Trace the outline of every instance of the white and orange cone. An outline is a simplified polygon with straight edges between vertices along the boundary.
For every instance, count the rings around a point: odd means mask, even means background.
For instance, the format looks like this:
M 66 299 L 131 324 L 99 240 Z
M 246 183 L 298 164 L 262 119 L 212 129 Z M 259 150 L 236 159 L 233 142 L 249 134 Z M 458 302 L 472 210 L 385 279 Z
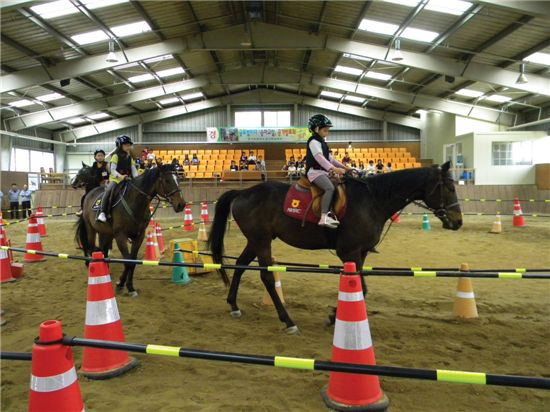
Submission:
M 461 318 L 469 319 L 478 317 L 477 307 L 476 305 L 475 296 L 471 279 L 467 277 L 460 277 L 458 281 L 456 295 L 454 300 L 453 311 L 454 316 Z M 468 264 L 464 263 L 460 266 L 460 271 L 468 272 L 469 268 Z
M 366 308 L 359 275 L 349 275 L 345 273 L 356 273 L 356 265 L 352 262 L 346 262 L 341 275 L 336 316 L 332 355 L 332 361 L 369 365 L 375 365 L 375 359 Z M 372 375 L 356 375 L 347 373 L 331 372 L 328 386 L 322 389 L 322 395 L 326 405 L 331 409 L 341 411 L 385 411 L 389 405 L 389 400 L 381 390 L 378 376 Z
M 17 280 L 13 276 L 11 268 L 11 264 L 8 252 L 6 249 L 0 248 L 0 283 L 11 282 Z M 0 231 L 0 247 L 5 246 L 7 246 L 7 242 L 5 240 L 4 236 L 4 231 Z
M 502 233 L 502 226 L 500 214 L 497 211 L 494 222 L 493 222 L 491 230 L 490 229 L 489 233 L 494 234 L 498 234 Z
M 48 236 L 47 235 L 45 220 L 43 210 L 41 206 L 38 206 L 36 210 L 36 215 L 38 226 L 39 232 L 41 236 L 42 237 Z
M 27 252 L 24 256 L 24 262 L 29 263 L 41 261 L 47 260 L 45 256 L 32 253 L 32 251 L 43 251 L 40 234 L 38 228 L 38 224 L 36 219 L 33 214 L 29 219 L 27 235 L 26 240 L 26 246 Z
M 202 222 L 209 222 L 209 218 L 208 207 L 207 203 L 203 201 L 202 203 L 201 201 L 201 207 L 200 218 Z
M 159 260 L 159 257 L 157 253 L 157 249 L 155 247 L 154 233 L 152 229 L 150 227 L 147 231 L 146 238 L 146 246 L 144 260 L 148 260 L 155 261 Z
M 206 231 L 205 224 L 204 222 L 200 222 L 198 233 L 197 240 L 203 242 L 207 242 L 208 238 L 208 235 Z
M 165 242 L 161 226 L 157 222 L 156 227 L 156 237 L 159 248 L 159 251 L 162 256 L 166 252 L 166 247 Z
M 513 226 L 516 227 L 524 227 L 525 223 L 520 203 L 518 197 L 514 198 L 513 215 Z
M 62 411 L 73 411 L 77 412 L 84 411 L 84 406 L 74 365 L 72 350 L 70 346 L 66 346 L 61 343 L 63 335 L 61 322 L 54 320 L 44 321 L 40 326 L 39 337 L 32 349 L 32 367 L 29 396 L 28 412 Z
M 395 213 L 390 217 L 392 218 L 390 218 L 393 223 L 400 223 L 400 215 L 399 213 Z
M 184 231 L 192 232 L 194 230 L 194 226 L 192 213 L 191 208 L 189 204 L 186 204 L 184 211 Z
M 104 255 L 100 252 L 93 252 L 92 261 L 89 265 L 89 273 L 84 337 L 88 339 L 94 339 L 125 342 L 124 334 L 107 264 L 103 261 Z M 137 360 L 129 356 L 127 352 L 115 350 L 109 350 L 93 348 L 84 348 L 80 373 L 91 379 L 106 379 L 120 375 L 124 373 L 137 365 Z

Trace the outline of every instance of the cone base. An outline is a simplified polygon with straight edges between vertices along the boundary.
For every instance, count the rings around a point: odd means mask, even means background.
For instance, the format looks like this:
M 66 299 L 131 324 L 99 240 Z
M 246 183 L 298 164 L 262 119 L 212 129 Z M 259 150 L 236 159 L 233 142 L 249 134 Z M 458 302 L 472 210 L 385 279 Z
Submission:
M 0 282 L 0 283 L 4 283 L 15 282 L 16 280 L 16 279 L 12 277 L 7 279 L 2 279 Z
M 12 276 L 17 279 L 23 276 L 24 267 L 22 263 L 11 263 L 11 268 Z
M 192 282 L 192 279 L 190 278 L 186 278 L 188 279 L 172 279 L 172 283 L 179 285 L 186 285 Z
M 378 401 L 365 405 L 351 405 L 345 404 L 335 401 L 329 397 L 328 392 L 328 385 L 321 390 L 321 395 L 327 407 L 332 410 L 339 411 L 358 411 L 381 412 L 386 411 L 390 404 L 389 400 L 385 394 L 381 390 L 381 397 Z
M 34 258 L 24 258 L 23 261 L 25 263 L 31 263 L 47 261 L 45 257 L 38 259 Z M 36 255 L 31 255 L 34 256 L 38 256 Z
M 132 369 L 138 365 L 139 361 L 135 358 L 130 356 L 127 363 L 118 367 L 117 368 L 101 372 L 93 372 L 87 371 L 80 369 L 78 373 L 92 380 L 104 380 L 116 377 L 121 375 Z

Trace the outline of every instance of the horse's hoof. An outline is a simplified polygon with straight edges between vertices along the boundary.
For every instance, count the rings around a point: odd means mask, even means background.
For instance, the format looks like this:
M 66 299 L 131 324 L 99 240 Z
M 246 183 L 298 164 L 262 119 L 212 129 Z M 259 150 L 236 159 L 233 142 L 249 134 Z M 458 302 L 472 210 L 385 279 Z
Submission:
M 285 329 L 286 334 L 291 335 L 296 335 L 300 334 L 299 328 L 298 327 L 294 325 L 294 326 L 289 327 Z
M 231 311 L 230 313 L 231 317 L 235 318 L 239 318 L 243 315 L 242 314 L 241 310 L 237 310 L 235 311 Z
M 335 323 L 335 315 L 330 314 L 325 320 L 324 323 L 325 327 L 330 327 L 334 325 Z
M 138 292 L 136 291 L 132 291 L 128 293 L 129 296 L 134 298 L 138 297 Z

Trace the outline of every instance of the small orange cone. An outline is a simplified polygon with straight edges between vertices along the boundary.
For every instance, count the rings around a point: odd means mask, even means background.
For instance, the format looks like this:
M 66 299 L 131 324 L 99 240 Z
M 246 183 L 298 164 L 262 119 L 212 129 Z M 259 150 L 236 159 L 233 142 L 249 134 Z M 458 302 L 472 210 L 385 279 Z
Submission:
M 400 223 L 400 214 L 396 213 L 395 213 L 390 217 L 392 218 L 390 218 L 393 223 Z
M 27 251 L 43 251 L 40 233 L 39 233 L 37 221 L 33 214 L 29 219 L 27 235 L 26 240 L 26 247 Z M 24 256 L 24 262 L 29 263 L 41 261 L 47 260 L 44 255 L 40 255 L 28 252 Z
M 40 325 L 39 336 L 32 349 L 32 368 L 30 386 L 28 412 L 65 411 L 85 411 L 79 386 L 77 374 L 75 370 L 73 356 L 71 347 L 63 345 L 60 342 L 63 337 L 61 322 L 54 320 L 47 320 Z
M 202 201 L 204 202 L 201 202 L 201 207 L 200 218 L 202 222 L 209 222 L 208 206 L 206 202 Z
M 8 250 L 1 248 L 7 246 L 4 237 L 4 233 L 0 231 L 0 283 L 8 282 L 12 282 L 16 280 L 13 276 L 11 268 L 11 264 L 8 253 Z
M 154 232 L 153 232 L 150 227 L 147 231 L 146 238 L 146 246 L 144 260 L 148 260 L 155 261 L 159 260 L 159 257 L 157 253 L 157 249 L 155 247 L 154 236 Z
M 36 215 L 38 226 L 39 232 L 41 236 L 42 237 L 48 236 L 47 235 L 47 234 L 44 216 L 42 207 L 38 206 L 36 210 Z
M 204 222 L 200 222 L 199 229 L 198 233 L 197 240 L 203 242 L 207 242 L 208 238 L 207 232 L 206 231 L 205 224 Z
M 273 275 L 274 275 L 275 285 L 275 289 L 280 299 L 283 304 L 285 303 L 282 287 L 282 284 L 279 272 L 274 272 Z M 268 306 L 274 306 L 273 300 L 271 298 L 267 290 L 264 291 L 263 300 L 263 305 Z M 273 265 L 276 265 L 276 261 L 275 257 L 272 257 Z
M 88 290 L 87 297 L 85 328 L 84 337 L 90 339 L 108 340 L 121 342 L 125 341 L 123 330 L 107 264 L 103 260 L 103 254 L 95 251 L 92 255 L 92 261 L 89 265 Z M 137 360 L 129 356 L 127 352 L 115 350 L 108 350 L 93 348 L 84 348 L 80 373 L 91 379 L 108 379 L 123 374 L 137 365 Z
M 494 234 L 498 234 L 502 233 L 502 227 L 500 213 L 499 215 L 498 211 L 495 217 L 495 221 L 493 222 L 491 230 L 488 232 Z
M 513 215 L 513 226 L 516 227 L 524 227 L 525 223 L 520 204 L 518 197 L 514 198 Z
M 349 275 L 345 273 L 356 273 L 356 265 L 352 262 L 346 262 L 341 275 L 336 316 L 332 355 L 332 361 L 369 365 L 375 365 L 375 359 L 364 298 L 359 274 Z M 341 411 L 385 411 L 389 405 L 389 400 L 381 390 L 378 376 L 372 375 L 363 375 L 335 372 L 331 372 L 328 386 L 322 389 L 322 396 L 325 403 L 330 409 Z
M 24 267 L 23 263 L 18 262 L 14 262 L 13 258 L 13 254 L 11 250 L 9 250 L 8 254 L 10 259 L 11 269 L 12 276 L 17 279 L 23 276 L 24 272 Z M 11 247 L 11 240 L 8 240 L 7 245 L 7 246 Z
M 160 254 L 162 255 L 165 253 L 166 249 L 164 238 L 161 226 L 157 222 L 156 227 L 156 236 L 159 248 Z
M 454 300 L 453 313 L 456 317 L 469 319 L 478 317 L 478 315 L 473 287 L 471 279 L 467 277 L 459 277 L 456 295 Z M 465 263 L 461 264 L 460 271 L 469 272 L 469 265 Z
M 192 232 L 194 230 L 194 226 L 192 213 L 191 208 L 189 204 L 186 204 L 184 212 L 184 231 Z

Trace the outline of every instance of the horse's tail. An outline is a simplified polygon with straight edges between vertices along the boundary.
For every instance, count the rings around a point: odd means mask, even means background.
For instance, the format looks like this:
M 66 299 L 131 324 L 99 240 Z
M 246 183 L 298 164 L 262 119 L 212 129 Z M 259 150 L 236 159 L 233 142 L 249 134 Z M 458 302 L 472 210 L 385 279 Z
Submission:
M 224 193 L 218 200 L 216 204 L 214 221 L 213 221 L 209 235 L 207 244 L 213 255 L 213 261 L 216 263 L 222 263 L 222 259 L 224 246 L 224 238 L 228 219 L 231 209 L 231 204 L 235 198 L 239 195 L 240 191 L 238 190 L 231 190 Z M 229 280 L 223 268 L 220 273 L 225 284 L 229 285 Z

